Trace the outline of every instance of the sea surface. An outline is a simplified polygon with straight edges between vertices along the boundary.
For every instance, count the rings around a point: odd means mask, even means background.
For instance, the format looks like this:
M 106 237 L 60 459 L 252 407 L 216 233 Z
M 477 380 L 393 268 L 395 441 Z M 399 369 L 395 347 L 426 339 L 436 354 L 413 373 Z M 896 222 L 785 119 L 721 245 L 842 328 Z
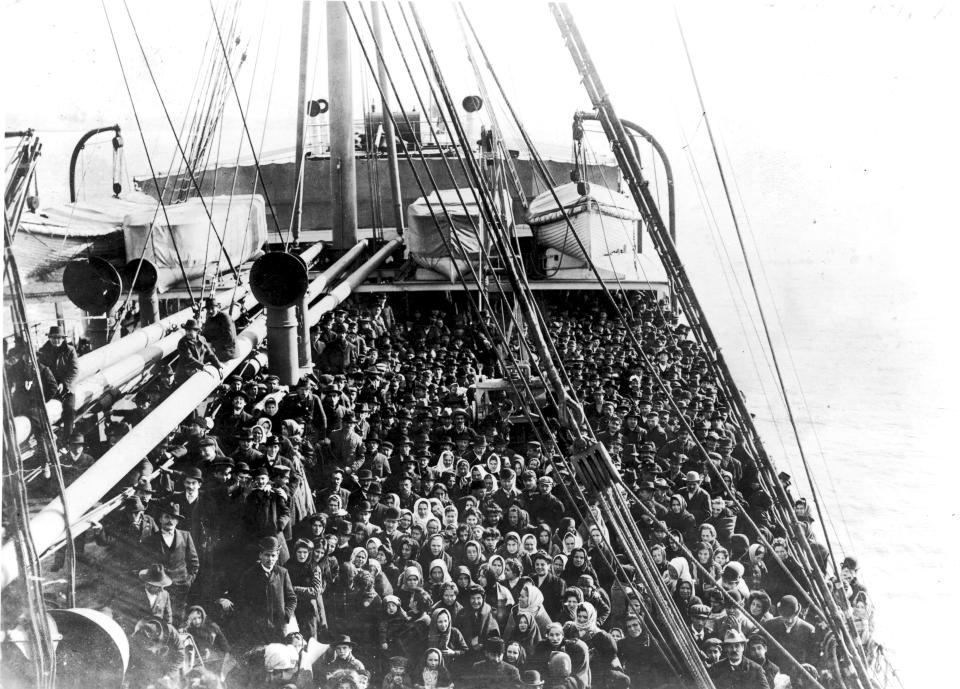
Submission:
M 940 686 L 954 639 L 947 634 L 958 608 L 955 534 L 958 528 L 956 487 L 957 370 L 954 345 L 955 289 L 952 265 L 955 243 L 937 222 L 911 223 L 889 211 L 889 203 L 872 203 L 887 187 L 837 164 L 830 178 L 751 193 L 773 179 L 795 175 L 792 163 L 768 152 L 747 150 L 735 179 L 744 192 L 740 219 L 799 430 L 827 519 L 827 531 L 838 557 L 852 553 L 860 560 L 861 577 L 877 604 L 877 636 L 907 687 Z M 719 220 L 720 234 L 695 203 L 696 193 L 689 182 L 681 185 L 679 248 L 708 316 L 776 463 L 795 478 L 795 491 L 811 494 L 761 340 L 759 322 L 729 218 Z M 78 132 L 40 132 L 46 145 L 39 180 L 43 205 L 67 200 L 67 161 Z M 107 193 L 110 182 L 109 149 L 93 145 L 86 156 L 81 196 Z M 147 169 L 138 144 L 129 148 L 128 170 L 139 173 Z M 723 218 L 721 200 L 713 198 L 717 218 Z M 731 270 L 722 247 L 734 257 Z M 734 273 L 746 298 L 731 280 Z

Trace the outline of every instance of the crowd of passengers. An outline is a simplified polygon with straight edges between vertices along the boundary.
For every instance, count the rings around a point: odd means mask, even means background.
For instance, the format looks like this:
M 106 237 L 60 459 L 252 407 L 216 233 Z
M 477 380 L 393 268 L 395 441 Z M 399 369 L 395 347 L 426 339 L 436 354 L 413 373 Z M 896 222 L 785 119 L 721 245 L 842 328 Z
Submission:
M 130 687 L 222 686 L 416 689 L 541 687 L 568 689 L 683 686 L 660 654 L 643 611 L 647 592 L 596 508 L 583 503 L 570 475 L 554 461 L 571 451 L 553 408 L 515 404 L 509 390 L 477 395 L 477 382 L 505 375 L 494 343 L 496 328 L 449 303 L 431 310 L 381 297 L 348 305 L 325 316 L 312 334 L 314 372 L 288 388 L 265 369 L 246 379 L 233 375 L 113 491 L 133 491 L 91 534 L 108 555 L 101 562 L 109 589 L 103 604 L 131 637 Z M 755 457 L 748 451 L 697 345 L 665 300 L 638 291 L 619 303 L 627 323 L 609 313 L 600 293 L 579 293 L 543 303 L 550 336 L 598 441 L 604 444 L 630 492 L 631 513 L 716 687 L 827 686 L 836 681 L 826 648 L 826 627 L 807 604 L 808 581 L 783 530 L 772 520 L 773 497 L 763 489 Z M 196 369 L 230 359 L 234 325 L 210 303 L 204 318 L 186 323 L 177 363 L 138 395 L 134 409 L 115 410 L 103 444 L 73 433 L 62 463 L 68 475 L 80 474 Z M 849 603 L 860 644 L 870 644 L 871 606 L 852 557 L 847 557 L 836 586 Z M 629 327 L 696 436 L 692 438 L 627 334 Z M 542 414 L 560 444 L 540 441 L 527 420 L 530 411 Z M 802 497 L 794 506 L 804 526 L 813 523 Z

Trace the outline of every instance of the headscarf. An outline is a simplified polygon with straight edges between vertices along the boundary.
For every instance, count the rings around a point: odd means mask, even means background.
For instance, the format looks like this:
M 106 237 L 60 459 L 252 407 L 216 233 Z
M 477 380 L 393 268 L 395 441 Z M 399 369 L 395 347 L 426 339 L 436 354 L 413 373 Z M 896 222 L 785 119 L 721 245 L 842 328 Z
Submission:
M 535 535 L 531 534 L 525 534 L 521 539 L 521 552 L 531 556 L 537 552 L 537 539 Z M 529 546 L 532 542 L 532 547 Z
M 412 516 L 413 524 L 418 525 L 425 530 L 426 528 L 426 521 L 433 516 L 429 499 L 421 498 L 415 501 Z M 420 516 L 420 506 L 425 506 L 426 510 L 426 515 Z
M 420 587 L 423 583 L 423 577 L 421 569 L 418 564 L 411 564 L 404 569 L 400 581 L 400 589 L 408 592 Z M 413 586 L 409 585 L 408 580 L 411 575 L 415 575 L 419 582 Z
M 582 602 L 577 607 L 578 619 L 580 610 L 585 610 L 588 614 L 588 618 L 585 623 L 581 623 L 579 619 L 575 622 L 580 638 L 589 637 L 598 632 L 597 619 L 597 612 L 595 607 L 590 602 Z
M 459 522 L 459 511 L 455 505 L 451 503 L 445 506 L 443 515 L 442 524 L 445 527 L 456 527 Z M 450 512 L 451 510 L 453 514 L 452 520 L 451 522 L 447 516 L 447 512 Z
M 690 573 L 689 562 L 683 557 L 677 557 L 670 560 L 670 565 L 676 570 L 678 581 L 681 580 L 687 581 L 692 583 L 693 579 Z
M 565 569 L 568 562 L 568 556 L 562 553 L 559 553 L 552 558 L 551 565 L 552 569 L 557 560 L 559 559 L 561 563 L 561 574 Z
M 749 546 L 748 553 L 749 559 L 751 563 L 764 563 L 764 558 L 757 553 L 763 548 L 762 544 L 755 543 Z
M 541 591 L 532 582 L 526 582 L 520 592 L 526 592 L 528 599 L 528 603 L 526 607 L 520 607 L 518 602 L 518 615 L 522 613 L 527 613 L 535 620 L 537 613 L 542 609 L 544 597 Z
M 448 648 L 453 627 L 453 617 L 449 610 L 443 607 L 440 607 L 433 610 L 431 613 L 427 642 L 429 646 L 442 650 Z M 448 629 L 444 632 L 439 632 L 437 621 L 441 615 L 447 615 L 449 622 Z
M 579 533 L 575 532 L 569 532 L 569 531 L 561 535 L 560 542 L 562 553 L 568 556 L 577 548 L 581 548 L 583 544 L 583 540 Z M 572 547 L 568 545 L 567 540 L 568 536 L 572 536 L 573 540 L 573 544 Z
M 350 561 L 351 564 L 358 568 L 364 568 L 369 560 L 369 555 L 365 547 L 358 547 L 360 546 L 354 548 L 351 554 Z M 354 561 L 359 556 L 361 556 L 362 561 L 358 563 Z
M 500 554 L 495 554 L 490 557 L 486 564 L 494 578 L 499 581 L 503 580 L 505 576 L 505 560 Z M 499 561 L 500 565 L 500 574 L 498 575 L 496 571 L 492 568 L 495 561 Z
M 540 630 L 534 615 L 528 612 L 518 610 L 511 630 L 506 641 L 508 642 L 517 641 L 527 656 L 532 654 L 536 645 L 541 639 L 541 635 Z M 527 624 L 527 630 L 521 633 L 519 629 L 521 619 L 525 620 Z
M 446 583 L 452 581 L 450 574 L 443 559 L 433 559 L 431 562 L 427 571 L 427 576 L 428 580 L 431 585 L 438 583 Z M 442 582 L 434 582 L 432 578 L 432 571 L 438 567 L 442 570 Z

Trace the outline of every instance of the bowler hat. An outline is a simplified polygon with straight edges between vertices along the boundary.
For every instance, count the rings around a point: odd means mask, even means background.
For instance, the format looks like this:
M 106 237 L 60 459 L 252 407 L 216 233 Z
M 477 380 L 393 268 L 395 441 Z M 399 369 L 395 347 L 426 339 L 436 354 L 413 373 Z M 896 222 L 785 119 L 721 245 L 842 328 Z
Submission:
M 277 538 L 272 536 L 262 537 L 258 542 L 258 548 L 259 552 L 279 552 L 279 542 Z
M 184 479 L 194 479 L 200 481 L 203 479 L 203 475 L 201 469 L 197 467 L 189 467 L 182 472 Z

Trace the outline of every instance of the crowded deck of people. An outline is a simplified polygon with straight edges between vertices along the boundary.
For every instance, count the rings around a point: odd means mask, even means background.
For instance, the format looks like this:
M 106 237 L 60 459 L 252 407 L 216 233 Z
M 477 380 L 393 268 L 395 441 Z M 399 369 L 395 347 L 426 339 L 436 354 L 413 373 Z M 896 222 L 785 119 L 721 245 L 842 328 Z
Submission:
M 571 484 L 576 479 L 556 461 L 570 452 L 555 406 L 529 408 L 509 388 L 482 386 L 525 370 L 506 368 L 486 328 L 452 299 L 430 304 L 362 294 L 324 317 L 312 334 L 313 371 L 288 388 L 265 368 L 246 379 L 234 374 L 111 493 L 125 495 L 121 505 L 76 542 L 82 558 L 97 558 L 96 606 L 114 616 L 131 640 L 129 687 L 318 687 L 327 688 L 563 687 L 567 689 L 683 686 L 657 649 L 643 609 L 645 592 L 631 565 L 615 535 Z M 656 293 L 636 292 L 620 299 L 630 322 L 612 318 L 599 291 L 542 298 L 545 321 L 575 395 L 631 496 L 631 513 L 716 687 L 834 686 L 839 680 L 825 646 L 827 627 L 806 604 L 807 579 L 783 530 L 772 517 L 773 500 L 689 329 Z M 72 418 L 63 467 L 69 476 L 80 474 L 190 374 L 229 352 L 232 329 L 211 307 L 205 318 L 187 322 L 177 361 L 138 394 L 136 408 L 114 410 L 101 443 Z M 853 557 L 846 557 L 836 584 L 850 605 L 862 647 L 871 645 L 872 608 Z M 69 347 L 58 329 L 40 360 L 52 394 L 69 388 Z M 658 387 L 627 332 L 629 327 L 672 394 Z M 803 498 L 796 495 L 795 510 L 806 524 L 814 522 Z M 531 421 L 552 429 L 558 442 L 542 440 Z

